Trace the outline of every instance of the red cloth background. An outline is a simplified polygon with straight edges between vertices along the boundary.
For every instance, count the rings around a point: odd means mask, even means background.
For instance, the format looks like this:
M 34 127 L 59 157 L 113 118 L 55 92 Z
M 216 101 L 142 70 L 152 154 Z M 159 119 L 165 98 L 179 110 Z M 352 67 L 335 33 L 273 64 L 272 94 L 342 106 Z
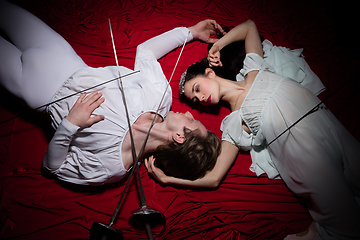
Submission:
M 191 26 L 204 19 L 211 18 L 228 27 L 233 27 L 248 19 L 253 19 L 257 24 L 260 34 L 277 45 L 293 48 L 304 48 L 304 55 L 310 66 L 328 88 L 319 98 L 324 98 L 336 90 L 356 73 L 359 67 L 355 52 L 354 32 L 349 24 L 354 22 L 351 13 L 353 8 L 334 4 L 330 1 L 280 1 L 200 0 L 156 0 L 152 1 L 138 0 L 41 0 L 25 1 L 17 0 L 17 4 L 32 12 L 65 38 L 89 66 L 96 67 L 116 64 L 113 56 L 108 24 L 108 17 L 112 23 L 120 65 L 133 69 L 136 46 L 145 40 L 178 26 Z M 0 239 L 87 239 L 92 222 L 108 223 L 125 185 L 125 181 L 96 188 L 70 185 L 60 182 L 41 173 L 41 162 L 53 132 L 47 120 L 39 114 L 30 113 L 0 125 Z M 264 176 L 258 178 L 248 169 L 252 161 L 247 153 L 241 153 L 220 187 L 214 190 L 186 189 L 160 185 L 149 177 L 143 165 L 140 169 L 148 204 L 163 213 L 167 220 L 167 227 L 162 239 L 282 239 L 289 234 L 305 231 L 312 221 L 305 207 L 287 188 L 281 180 L 269 180 Z M 187 45 L 171 84 L 173 88 L 173 110 L 183 112 L 188 110 L 208 128 L 220 136 L 219 126 L 222 119 L 230 111 L 223 106 L 210 110 L 205 108 L 199 111 L 180 101 L 178 95 L 178 79 L 187 66 L 206 56 L 206 44 L 196 41 Z M 359 81 L 355 79 L 325 103 L 347 128 L 360 140 L 360 131 L 358 127 Z M 114 228 L 121 229 L 126 239 L 147 239 L 145 232 L 132 225 L 130 219 L 132 211 L 138 209 L 140 204 L 135 181 L 132 181 Z M 0 122 L 22 112 L 27 109 L 5 91 L 1 89 Z M 179 48 L 160 60 L 166 76 L 169 78 L 179 53 Z M 154 235 L 159 233 L 160 227 L 153 229 Z

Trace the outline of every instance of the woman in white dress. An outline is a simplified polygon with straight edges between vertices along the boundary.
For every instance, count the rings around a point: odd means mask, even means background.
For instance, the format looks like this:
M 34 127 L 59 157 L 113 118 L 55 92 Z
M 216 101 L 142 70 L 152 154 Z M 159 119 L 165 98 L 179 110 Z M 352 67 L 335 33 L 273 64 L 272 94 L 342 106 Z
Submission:
M 317 223 L 318 237 L 324 239 L 360 239 L 360 173 L 360 159 L 358 155 L 359 143 L 341 124 L 326 107 L 322 104 L 284 134 L 277 138 L 281 133 L 321 102 L 314 93 L 318 93 L 319 88 L 313 92 L 292 79 L 274 73 L 275 69 L 264 60 L 262 44 L 255 23 L 250 20 L 237 26 L 212 46 L 209 52 L 208 59 L 210 66 L 202 66 L 198 63 L 189 67 L 182 77 L 179 90 L 189 99 L 204 105 L 217 104 L 221 100 L 228 102 L 232 112 L 222 121 L 221 128 L 223 133 L 222 140 L 222 150 L 214 168 L 203 177 L 193 181 L 188 181 L 167 176 L 159 169 L 155 167 L 156 158 L 151 157 L 145 163 L 149 172 L 162 182 L 168 184 L 175 184 L 193 187 L 214 187 L 219 185 L 237 156 L 239 149 L 249 150 L 252 158 L 251 170 L 258 175 L 267 174 L 270 179 L 281 177 L 289 188 L 298 196 L 304 198 L 307 203 L 310 214 Z M 245 40 L 246 55 L 243 68 L 241 72 L 244 77 L 243 81 L 231 81 L 218 76 L 211 67 L 216 66 L 221 66 L 220 55 L 220 50 L 229 44 L 241 40 Z
M 25 10 L 6 1 L 0 1 L 0 29 L 7 37 L 0 36 L 0 84 L 14 95 L 23 100 L 33 109 L 57 100 L 46 108 L 56 131 L 49 145 L 43 161 L 43 168 L 62 180 L 78 184 L 99 185 L 118 181 L 124 177 L 134 163 L 126 114 L 118 81 L 113 81 L 101 86 L 99 84 L 119 77 L 117 67 L 94 68 L 87 66 L 64 39 L 38 18 Z M 164 92 L 166 93 L 141 157 L 149 153 L 160 151 L 165 162 L 162 166 L 172 175 L 190 179 L 197 178 L 215 165 L 216 158 L 220 149 L 220 141 L 217 136 L 209 131 L 188 112 L 184 114 L 171 112 L 172 93 L 161 67 L 157 60 L 175 48 L 181 46 L 185 40 L 190 41 L 195 38 L 208 42 L 215 42 L 210 36 L 224 30 L 213 20 L 205 20 L 189 28 L 179 27 L 151 39 L 139 45 L 136 54 L 134 70 L 140 70 L 139 74 L 125 67 L 120 67 L 120 75 L 133 74 L 122 79 L 128 106 L 131 128 L 134 133 L 134 145 L 138 156 Z M 198 153 L 188 157 L 188 149 L 195 145 Z M 200 167 L 194 169 L 188 168 L 185 164 L 197 162 Z M 79 97 L 77 93 L 94 86 L 98 86 Z M 207 148 L 210 143 L 215 148 Z M 67 100 L 57 101 L 68 96 Z M 203 157 L 209 160 L 204 164 Z M 165 161 L 172 158 L 170 164 Z

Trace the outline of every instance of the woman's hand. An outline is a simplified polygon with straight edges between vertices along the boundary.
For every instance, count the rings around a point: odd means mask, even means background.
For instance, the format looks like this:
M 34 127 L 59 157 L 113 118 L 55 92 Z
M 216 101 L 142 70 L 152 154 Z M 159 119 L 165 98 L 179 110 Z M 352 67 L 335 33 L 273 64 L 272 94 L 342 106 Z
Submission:
M 87 93 L 82 93 L 80 97 L 79 97 L 74 105 L 71 109 L 68 116 L 66 118 L 69 122 L 82 128 L 90 127 L 93 124 L 105 119 L 106 118 L 102 115 L 97 115 L 93 117 L 91 117 L 91 115 L 95 109 L 99 107 L 105 100 L 105 99 L 101 97 L 103 93 L 94 92 L 87 96 L 86 97 Z
M 220 60 L 220 50 L 218 45 L 214 44 L 213 45 L 209 51 L 207 59 L 208 59 L 209 65 L 211 67 L 215 67 L 219 66 L 222 67 L 223 65 L 221 61 Z
M 166 184 L 168 183 L 167 179 L 169 178 L 162 170 L 158 168 L 154 165 L 155 159 L 153 156 L 150 156 L 147 160 L 146 158 L 144 162 L 146 167 L 149 174 L 153 176 L 156 180 L 162 183 Z
M 209 20 L 204 20 L 189 28 L 190 31 L 194 38 L 201 40 L 207 43 L 213 43 L 217 41 L 219 39 L 215 38 L 211 38 L 212 35 L 217 35 L 222 34 L 222 35 L 226 34 L 226 33 L 218 23 L 214 20 L 207 19 Z

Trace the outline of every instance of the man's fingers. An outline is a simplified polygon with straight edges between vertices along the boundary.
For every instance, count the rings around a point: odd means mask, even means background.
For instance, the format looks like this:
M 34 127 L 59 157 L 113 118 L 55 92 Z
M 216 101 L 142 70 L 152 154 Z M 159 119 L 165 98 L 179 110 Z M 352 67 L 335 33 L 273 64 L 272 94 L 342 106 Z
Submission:
M 155 168 L 154 162 L 155 164 L 155 158 L 151 156 L 152 157 L 148 160 L 150 160 L 150 164 L 151 168 Z
M 101 96 L 99 96 L 99 98 L 94 99 L 94 101 L 90 103 L 90 107 L 92 108 L 92 112 L 93 111 L 101 105 L 105 100 L 105 98 L 101 98 Z
M 145 167 L 146 167 L 149 173 L 150 173 L 154 172 L 152 171 L 154 164 L 155 158 L 152 156 L 148 157 L 148 158 L 144 160 Z
M 90 94 L 86 95 L 86 93 L 83 93 L 79 98 L 79 99 L 82 98 L 81 102 L 86 103 L 86 102 L 90 102 L 90 104 L 92 103 L 102 96 L 102 93 L 95 91 Z M 84 95 L 86 96 L 83 96 Z
M 81 103 L 83 101 L 87 94 L 85 91 L 84 93 L 82 93 L 79 97 L 76 102 L 79 103 Z
M 214 20 L 210 20 L 210 22 L 213 26 L 215 33 L 217 33 L 226 34 L 226 33 L 223 29 L 220 24 L 219 24 Z
M 87 93 L 81 95 L 78 100 L 79 101 L 83 104 L 90 106 L 90 111 L 92 112 L 102 104 L 105 100 L 105 98 L 102 98 L 102 93 L 100 92 L 94 92 L 84 98 L 84 96 L 82 95 L 87 95 L 85 94 Z
M 221 26 L 222 25 L 217 24 L 217 28 L 221 34 L 225 35 L 226 33 Z
M 100 98 L 101 98 L 102 94 L 101 92 L 95 92 L 89 95 L 89 97 L 90 105 L 94 103 Z
M 96 116 L 89 118 L 88 122 L 89 126 L 93 125 L 93 124 L 103 120 L 106 118 L 102 115 L 96 115 Z

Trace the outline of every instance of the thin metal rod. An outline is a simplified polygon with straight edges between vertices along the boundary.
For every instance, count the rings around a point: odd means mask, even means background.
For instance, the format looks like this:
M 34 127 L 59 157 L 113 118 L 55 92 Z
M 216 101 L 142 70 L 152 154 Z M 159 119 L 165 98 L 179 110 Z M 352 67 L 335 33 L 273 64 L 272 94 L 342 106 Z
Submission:
M 148 131 L 145 139 L 142 146 L 138 156 L 136 160 L 135 165 L 137 170 L 138 176 L 139 185 L 141 197 L 142 205 L 141 207 L 146 206 L 146 201 L 142 183 L 141 177 L 138 165 L 139 158 L 141 155 L 148 139 L 150 132 L 153 126 L 157 115 L 159 111 L 169 86 L 179 61 L 187 41 L 190 31 L 189 31 L 186 38 L 182 48 L 179 54 L 177 61 L 175 65 L 171 76 L 166 87 L 163 95 L 159 104 L 156 112 L 153 119 Z
M 132 132 L 130 119 L 129 116 L 127 104 L 124 90 L 121 76 L 120 71 L 117 54 L 112 30 L 111 23 L 110 19 L 108 19 L 113 49 L 117 68 L 119 76 L 120 92 L 121 90 L 122 96 L 122 97 L 125 109 L 128 126 L 131 141 L 131 145 L 132 149 L 133 159 L 138 159 L 137 155 L 136 154 L 135 145 Z M 141 206 L 146 206 L 146 200 L 141 181 L 140 184 L 140 190 L 141 202 Z M 139 171 L 138 172 L 137 170 L 139 180 L 140 181 L 141 177 Z M 135 165 L 136 169 L 138 170 L 138 165 L 137 164 Z
M 126 183 L 126 185 L 119 200 L 115 209 L 109 223 L 109 227 L 111 227 L 114 223 L 116 217 L 120 208 L 120 206 L 125 195 L 126 191 L 128 187 L 132 176 L 134 171 L 134 167 L 133 167 L 130 172 L 129 177 Z
M 142 146 L 138 155 L 135 160 L 133 167 L 131 170 L 129 177 L 124 190 L 121 196 L 117 205 L 110 221 L 110 222 L 109 226 L 113 225 L 114 222 L 119 210 L 126 191 L 128 187 L 131 178 L 136 167 L 137 165 L 138 167 L 139 156 L 141 156 L 149 136 L 151 130 L 154 124 L 157 115 L 159 111 L 165 95 L 172 79 L 174 73 L 187 41 L 190 32 L 188 32 L 188 34 L 186 38 L 178 58 L 173 70 L 173 72 L 169 80 L 157 109 L 153 119 L 146 136 Z M 141 178 L 141 177 L 138 170 L 139 182 L 140 184 L 141 182 L 140 189 L 141 191 L 141 188 L 143 193 L 143 190 Z M 110 30 L 111 28 L 111 23 L 109 18 Z M 114 47 L 114 42 L 113 44 L 113 49 Z
M 273 143 L 273 142 L 279 138 L 293 127 L 303 119 L 311 113 L 315 112 L 318 108 L 323 102 L 324 101 L 322 101 L 305 114 L 295 122 L 286 129 L 274 139 L 269 143 L 268 142 L 268 146 Z

